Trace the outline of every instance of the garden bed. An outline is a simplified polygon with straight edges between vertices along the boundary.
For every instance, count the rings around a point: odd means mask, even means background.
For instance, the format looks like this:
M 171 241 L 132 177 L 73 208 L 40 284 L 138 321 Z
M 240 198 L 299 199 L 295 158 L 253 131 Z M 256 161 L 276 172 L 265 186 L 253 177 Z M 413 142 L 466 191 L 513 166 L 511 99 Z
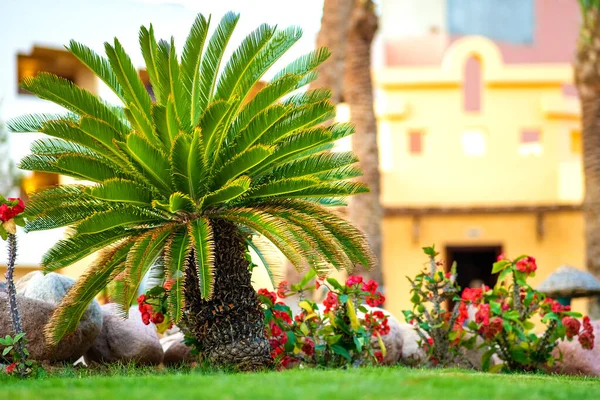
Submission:
M 269 372 L 250 374 L 231 374 L 223 372 L 210 372 L 200 369 L 164 369 L 121 367 L 113 367 L 107 370 L 99 371 L 69 368 L 52 372 L 46 377 L 22 381 L 17 378 L 0 375 L 0 398 L 23 399 L 54 398 L 101 399 L 121 398 L 132 399 L 175 398 L 226 399 L 242 398 L 261 399 L 434 399 L 517 399 L 600 399 L 600 380 L 595 378 L 516 374 L 512 375 L 487 374 L 453 369 L 437 370 L 412 369 L 403 367 L 383 368 L 368 368 L 345 370 L 293 370 L 282 372 Z

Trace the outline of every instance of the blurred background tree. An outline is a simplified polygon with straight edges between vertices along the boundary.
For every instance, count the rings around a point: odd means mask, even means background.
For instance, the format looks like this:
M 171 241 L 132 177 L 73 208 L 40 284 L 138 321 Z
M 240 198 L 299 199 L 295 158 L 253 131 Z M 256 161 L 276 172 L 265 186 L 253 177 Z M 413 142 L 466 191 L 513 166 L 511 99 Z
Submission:
M 325 0 L 320 32 L 317 37 L 317 47 L 326 46 L 332 51 L 331 58 L 320 66 L 318 78 L 311 84 L 310 88 L 328 87 L 332 90 L 332 103 L 346 103 L 349 109 L 350 121 L 356 126 L 356 132 L 352 137 L 352 149 L 359 159 L 359 164 L 365 174 L 357 180 L 368 184 L 371 192 L 357 196 L 349 201 L 348 215 L 351 220 L 366 233 L 371 247 L 380 263 L 373 270 L 359 273 L 383 285 L 381 223 L 383 214 L 380 197 L 379 154 L 377 144 L 377 126 L 374 108 L 373 84 L 371 77 L 371 53 L 372 43 L 378 28 L 378 19 L 374 2 L 370 0 Z
M 582 123 L 583 162 L 585 189 L 583 207 L 585 226 L 585 234 L 587 269 L 596 276 L 600 278 L 600 17 L 600 0 L 579 0 L 582 12 L 582 24 L 578 41 L 574 67 L 575 80 L 581 103 Z M 600 297 L 597 301 L 591 301 L 589 307 L 589 314 L 592 319 L 600 319 Z
M 7 130 L 4 122 L 0 119 L 0 193 L 6 197 L 11 196 L 18 196 L 17 189 L 19 186 L 21 178 L 11 157 Z

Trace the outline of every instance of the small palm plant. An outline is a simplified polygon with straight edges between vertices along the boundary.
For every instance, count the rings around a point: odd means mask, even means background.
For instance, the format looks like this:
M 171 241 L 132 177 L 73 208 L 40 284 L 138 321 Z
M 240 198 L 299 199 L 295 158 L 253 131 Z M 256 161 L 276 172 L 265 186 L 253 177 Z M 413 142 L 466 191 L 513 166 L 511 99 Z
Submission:
M 248 95 L 268 69 L 301 37 L 301 30 L 295 27 L 279 30 L 264 24 L 248 35 L 225 63 L 223 54 L 240 16 L 228 12 L 208 39 L 210 17 L 197 16 L 179 59 L 173 39 L 156 41 L 152 26 L 140 28 L 140 42 L 155 101 L 150 96 L 131 61 L 118 40 L 105 44 L 107 59 L 73 40 L 67 48 L 114 91 L 124 106 L 113 106 L 68 81 L 45 72 L 24 81 L 21 87 L 70 111 L 67 115 L 30 115 L 11 120 L 10 129 L 21 132 L 40 131 L 52 137 L 36 141 L 19 166 L 26 170 L 53 172 L 94 183 L 61 185 L 34 194 L 28 207 L 28 231 L 72 226 L 69 237 L 57 243 L 42 259 L 45 272 L 59 270 L 101 250 L 96 260 L 80 278 L 53 315 L 46 331 L 52 344 L 75 330 L 80 318 L 92 299 L 109 284 L 118 289 L 115 298 L 125 312 L 134 301 L 141 282 L 151 267 L 163 269 L 166 279 L 175 281 L 169 296 L 169 318 L 195 337 L 209 362 L 251 368 L 269 363 L 269 345 L 264 335 L 263 314 L 251 281 L 248 245 L 263 253 L 256 237 L 269 239 L 298 269 L 313 268 L 323 274 L 331 268 L 371 267 L 375 262 L 362 233 L 326 207 L 343 203 L 344 197 L 369 190 L 363 185 L 348 180 L 360 175 L 353 153 L 332 153 L 333 142 L 354 132 L 350 124 L 321 125 L 335 115 L 328 90 L 297 91 L 316 77 L 314 69 L 329 56 L 327 49 L 319 49 L 297 59 L 278 72 L 251 100 Z

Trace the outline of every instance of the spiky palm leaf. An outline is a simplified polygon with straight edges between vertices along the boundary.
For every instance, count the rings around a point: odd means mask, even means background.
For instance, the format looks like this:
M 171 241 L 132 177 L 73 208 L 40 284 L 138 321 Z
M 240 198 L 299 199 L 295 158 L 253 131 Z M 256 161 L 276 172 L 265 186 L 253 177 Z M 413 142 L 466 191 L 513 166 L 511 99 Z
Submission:
M 299 28 L 280 29 L 263 24 L 240 43 L 228 61 L 222 58 L 239 16 L 231 13 L 224 16 L 211 37 L 207 35 L 211 19 L 198 15 L 179 59 L 174 42 L 155 41 L 153 26 L 140 28 L 140 44 L 156 100 L 152 102 L 120 41 L 105 45 L 106 59 L 74 41 L 67 48 L 114 91 L 123 103 L 122 107 L 110 106 L 93 94 L 61 78 L 45 73 L 23 81 L 22 88 L 65 107 L 71 114 L 22 116 L 9 124 L 13 131 L 40 131 L 54 138 L 34 142 L 32 153 L 20 162 L 23 169 L 58 173 L 93 182 L 92 186 L 72 185 L 49 189 L 33 196 L 29 208 L 29 231 L 72 226 L 70 237 L 57 243 L 42 259 L 45 272 L 63 268 L 99 250 L 112 248 L 89 269 L 54 315 L 48 333 L 54 343 L 73 330 L 86 304 L 117 277 L 118 299 L 125 308 L 130 303 L 143 276 L 160 256 L 166 277 L 176 281 L 169 302 L 173 321 L 178 322 L 182 315 L 184 274 L 193 255 L 202 298 L 209 299 L 214 283 L 213 222 L 222 219 L 235 223 L 251 237 L 262 236 L 278 248 L 298 268 L 310 267 L 322 271 L 333 268 L 371 267 L 375 262 L 362 234 L 324 206 L 341 204 L 344 197 L 368 190 L 365 186 L 348 180 L 361 174 L 351 153 L 333 154 L 328 152 L 334 141 L 352 133 L 351 125 L 317 126 L 335 114 L 327 90 L 295 92 L 315 78 L 315 68 L 329 56 L 327 49 L 318 49 L 285 66 L 250 102 L 244 102 L 251 90 L 270 67 L 302 36 Z M 252 246 L 264 258 L 263 242 Z

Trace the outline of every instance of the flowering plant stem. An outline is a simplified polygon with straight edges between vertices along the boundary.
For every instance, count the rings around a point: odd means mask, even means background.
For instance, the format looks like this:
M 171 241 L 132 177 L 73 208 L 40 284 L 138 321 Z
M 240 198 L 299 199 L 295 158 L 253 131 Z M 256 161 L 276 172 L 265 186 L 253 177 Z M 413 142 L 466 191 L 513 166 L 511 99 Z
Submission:
M 22 325 L 17 303 L 16 294 L 16 289 L 14 283 L 14 272 L 17 249 L 17 242 L 15 234 L 8 234 L 8 262 L 6 274 L 6 278 L 8 290 L 9 306 L 9 310 L 13 329 L 15 336 L 23 333 Z M 18 354 L 21 360 L 26 360 L 26 353 L 24 348 L 24 344 L 19 340 L 15 345 L 15 350 Z

